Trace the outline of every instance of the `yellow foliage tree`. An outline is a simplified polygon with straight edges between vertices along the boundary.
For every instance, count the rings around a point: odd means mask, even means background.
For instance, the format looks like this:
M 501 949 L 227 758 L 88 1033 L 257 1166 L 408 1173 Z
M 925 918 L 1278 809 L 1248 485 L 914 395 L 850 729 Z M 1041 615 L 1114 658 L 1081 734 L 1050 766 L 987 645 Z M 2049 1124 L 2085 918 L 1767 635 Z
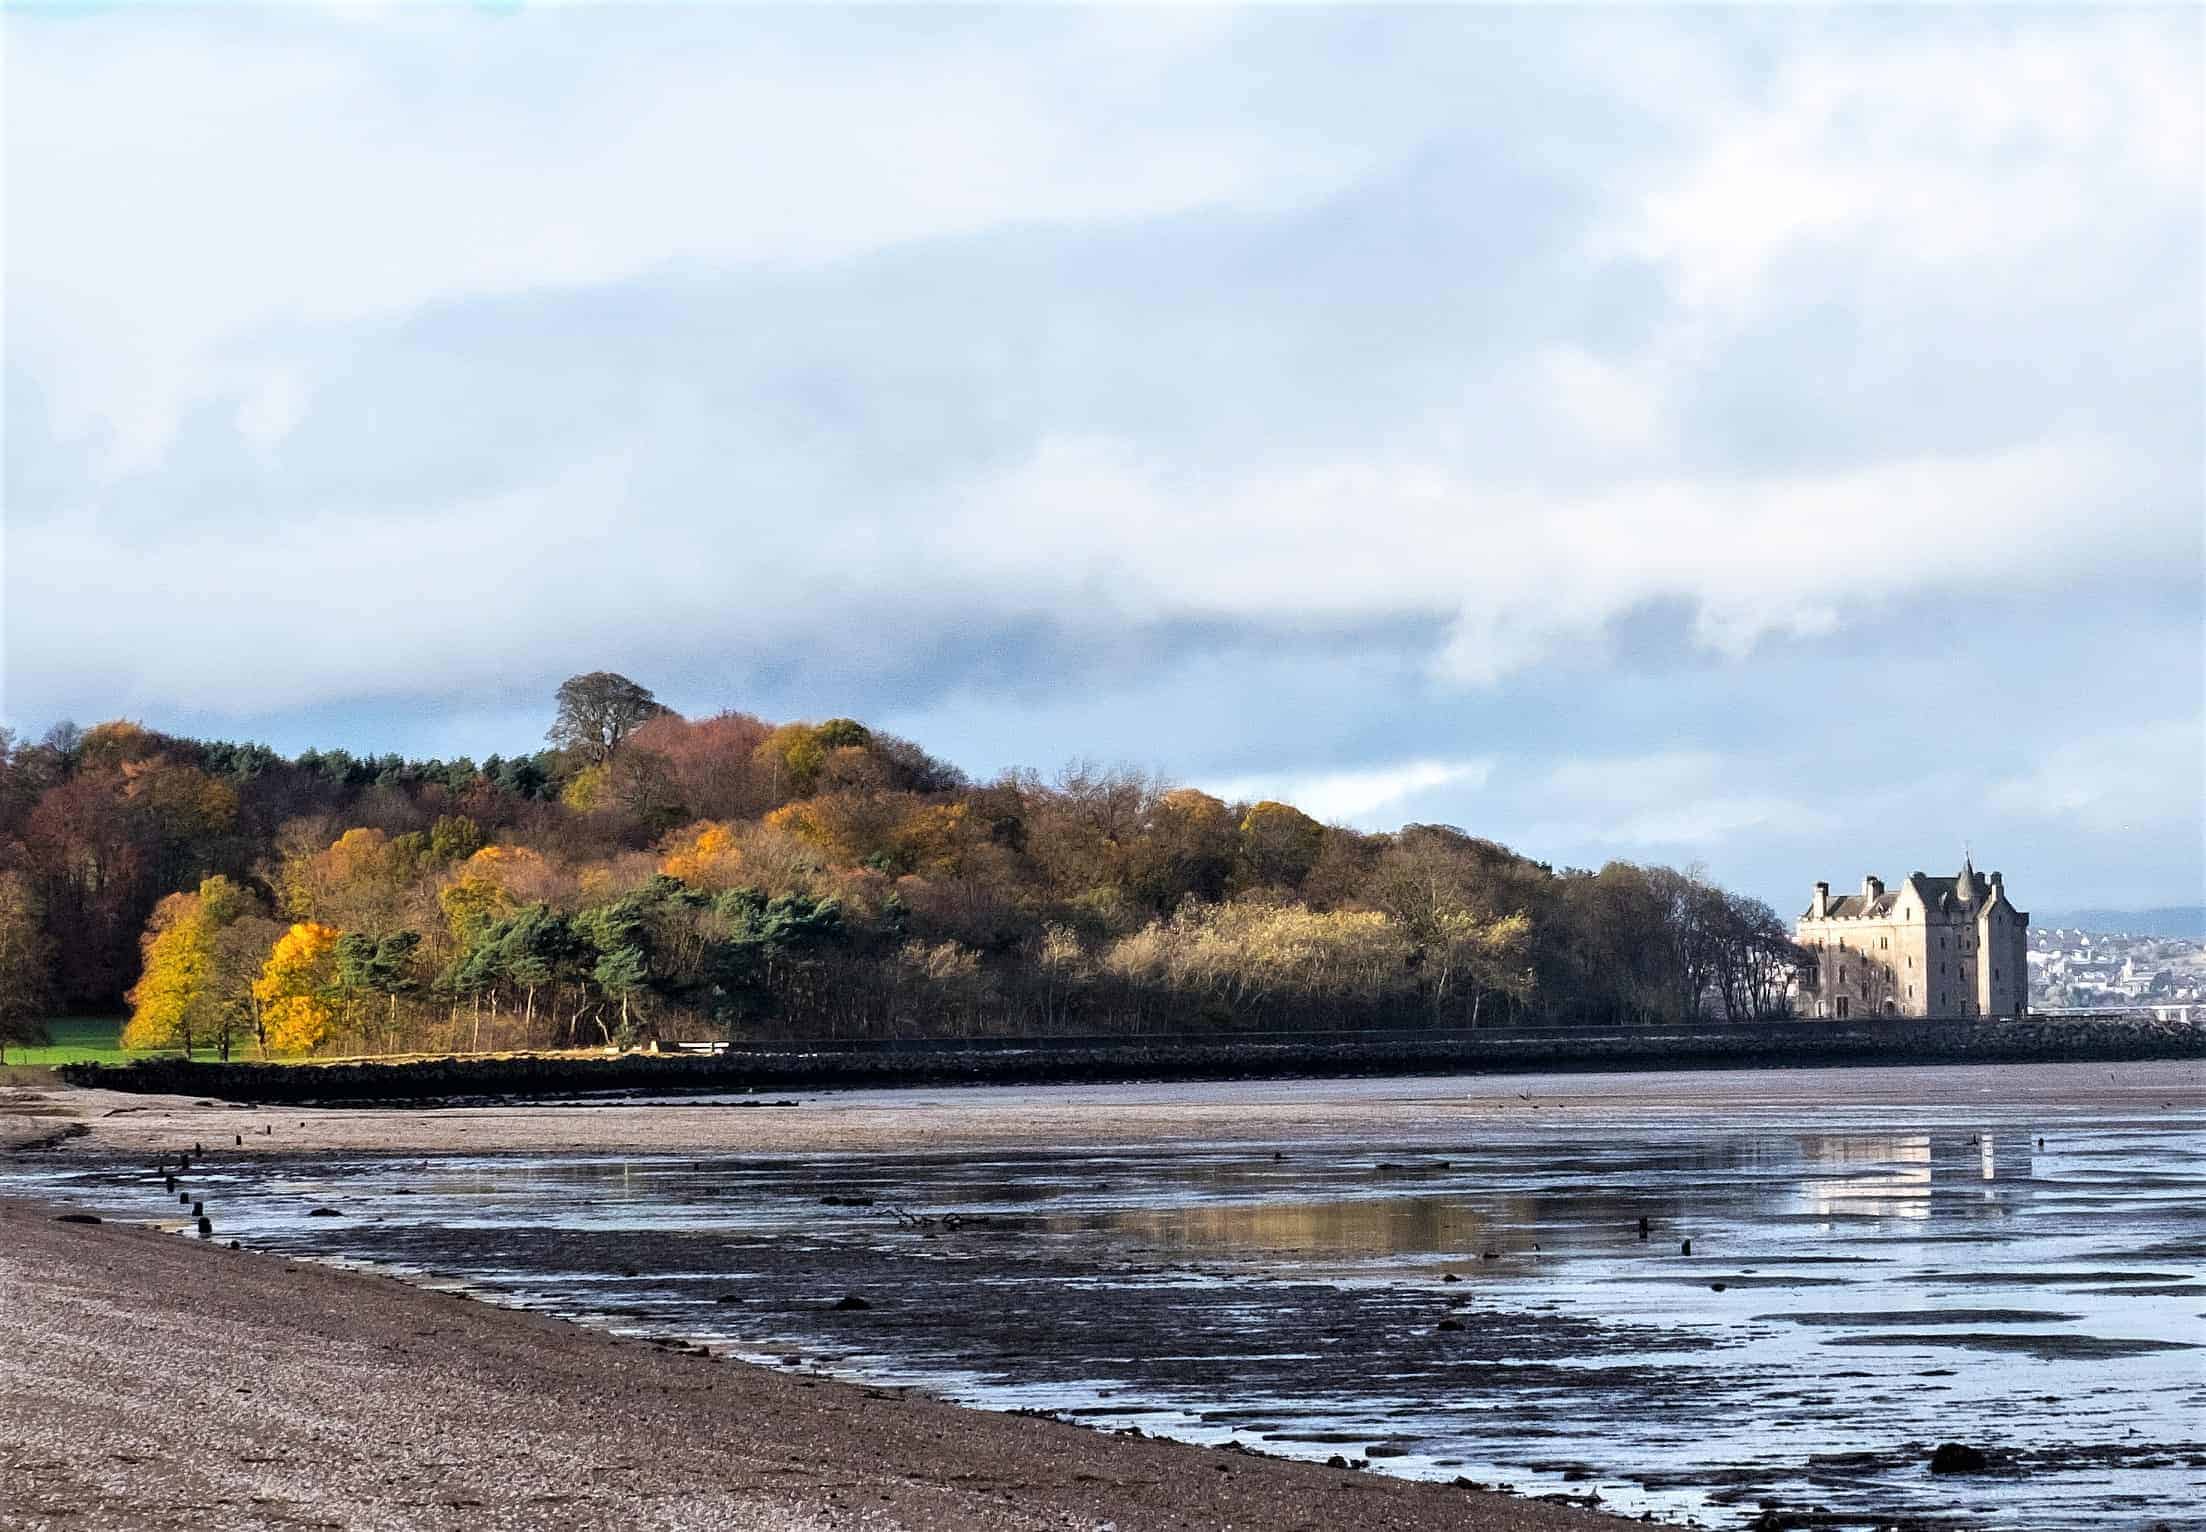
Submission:
M 464 883 L 474 879 L 503 891 L 514 907 L 533 902 L 560 902 L 571 882 L 542 855 L 525 847 L 501 844 L 483 847 L 458 867 L 455 881 Z
M 188 1052 L 199 1013 L 205 981 L 212 964 L 212 936 L 196 894 L 169 894 L 155 907 L 143 943 L 142 976 L 126 997 L 133 1010 L 119 1040 L 125 1049 L 159 1049 L 183 1046 Z
M 518 906 L 509 891 L 496 879 L 481 871 L 466 870 L 440 887 L 436 898 L 453 941 L 465 947 L 477 932 L 512 914 Z
M 908 870 L 948 877 L 962 871 L 967 853 L 976 838 L 969 805 L 962 803 L 935 803 L 918 805 L 895 827 L 894 838 L 898 859 Z
M 322 1043 L 336 1017 L 330 998 L 335 985 L 335 948 L 341 934 L 335 927 L 315 922 L 296 923 L 277 941 L 252 989 L 260 1006 L 265 1047 L 283 1053 L 305 1052 Z
M 743 858 L 735 842 L 734 827 L 726 822 L 701 821 L 668 837 L 660 871 L 696 888 L 720 891 L 738 883 Z
M 805 723 L 790 723 L 777 728 L 754 749 L 754 759 L 771 771 L 778 794 L 799 796 L 810 793 L 827 758 L 829 746 L 822 741 L 819 730 Z
M 563 805 L 578 812 L 589 812 L 610 803 L 609 787 L 612 779 L 612 768 L 610 762 L 602 762 L 582 770 L 569 780 L 561 792 L 560 799 Z
M 213 1043 L 227 1057 L 230 1040 L 249 1030 L 249 960 L 240 942 L 251 942 L 266 922 L 257 915 L 255 897 L 225 877 L 204 879 L 196 892 L 168 895 L 156 907 L 142 942 L 143 966 L 140 980 L 127 995 L 133 1013 L 122 1034 L 123 1047 L 145 1049 L 181 1047 L 188 1051 L 197 1043 Z
M 395 840 L 378 828 L 357 827 L 347 830 L 326 848 L 314 852 L 296 851 L 286 857 L 277 877 L 282 912 L 296 919 L 319 919 L 353 929 L 380 929 L 399 923 L 418 867 L 417 846 L 426 842 L 418 835 Z
M 1247 887 L 1297 888 L 1315 865 L 1323 848 L 1324 828 L 1317 820 L 1290 805 L 1265 799 L 1249 809 L 1239 828 L 1242 873 Z

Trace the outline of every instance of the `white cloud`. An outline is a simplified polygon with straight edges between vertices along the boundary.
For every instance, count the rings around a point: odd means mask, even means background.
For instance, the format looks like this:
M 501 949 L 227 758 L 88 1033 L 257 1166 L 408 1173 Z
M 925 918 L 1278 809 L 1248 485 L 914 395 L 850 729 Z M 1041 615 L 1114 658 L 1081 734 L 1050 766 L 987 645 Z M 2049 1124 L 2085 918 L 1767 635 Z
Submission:
M 39 357 L 65 435 L 92 444 L 109 476 L 153 470 L 226 351 L 274 327 L 387 320 L 437 301 L 601 283 L 646 272 L 819 264 L 905 241 L 1055 221 L 1145 218 L 1204 206 L 1269 207 L 1320 197 L 1369 163 L 1374 148 L 1309 124 L 1251 122 L 1221 98 L 1182 97 L 1168 119 L 1149 110 L 1158 77 L 1191 54 L 1232 52 L 1213 24 L 1130 28 L 1108 16 L 992 28 L 923 25 L 889 13 L 840 17 L 757 11 L 494 15 L 400 10 L 348 28 L 337 13 L 152 14 L 127 9 L 111 16 L 7 16 L 8 275 L 14 350 Z
M 2020 282 L 2043 304 L 2080 268 L 2049 253 L 2112 245 L 2195 203 L 2202 157 L 2196 19 L 2106 14 L 2079 28 L 2070 16 L 1989 27 L 1979 17 L 1904 29 L 1832 26 L 1808 30 L 1809 44 L 1775 48 L 1765 76 L 1709 69 L 1705 56 L 1681 64 L 1692 90 L 1664 91 L 1667 73 L 1635 54 L 1628 79 L 1610 61 L 1591 61 L 1651 113 L 1685 124 L 1680 148 L 1637 177 L 1615 218 L 1590 237 L 1597 253 L 1631 252 L 1670 266 L 1693 307 L 1739 317 L 1767 304 L 1788 258 L 1808 248 L 1843 248 L 1859 255 L 1849 277 L 1873 294 L 1932 272 L 2004 293 Z
M 1702 750 L 1674 750 L 1627 756 L 1576 758 L 1559 763 L 1526 795 L 1528 812 L 1547 816 L 1530 833 L 1531 843 L 1594 847 L 1629 853 L 1650 849 L 1701 851 L 1758 831 L 1788 840 L 1830 832 L 1837 823 L 1827 807 L 1757 789 L 1767 768 Z
M 331 697 L 401 694 L 421 687 L 480 686 L 495 682 L 509 645 L 596 632 L 619 619 L 633 548 L 616 531 L 628 501 L 626 460 L 585 463 L 544 482 L 451 505 L 396 507 L 368 520 L 331 513 L 285 516 L 244 531 L 231 524 L 174 526 L 150 537 L 122 535 L 86 509 L 8 529 L 10 636 L 68 631 L 75 636 L 70 662 L 94 678 L 109 714 L 150 706 L 223 708 L 242 695 L 269 709 L 306 706 Z M 11 674 L 11 713 L 54 706 L 35 671 Z M 160 629 L 157 652 L 147 653 L 145 632 L 115 617 L 150 612 L 177 614 Z M 511 585 L 527 586 L 537 599 L 518 608 L 502 594 Z M 484 646 L 470 636 L 494 632 L 503 642 Z
M 1415 760 L 1360 770 L 1247 776 L 1206 784 L 1207 790 L 1229 801 L 1268 799 L 1290 803 L 1320 820 L 1330 823 L 1357 823 L 1373 828 L 1380 811 L 1393 808 L 1422 793 L 1446 787 L 1474 793 L 1485 786 L 1495 765 L 1490 758 L 1451 761 Z
M 2206 719 L 2195 717 L 2093 731 L 2052 747 L 2028 770 L 2003 778 L 1992 786 L 1989 804 L 2025 822 L 2065 821 L 2091 832 L 2109 834 L 2160 831 L 2189 836 L 2194 846 L 2206 837 Z
M 1083 608 L 1099 623 L 1220 615 L 1259 620 L 1446 618 L 1453 626 L 1436 668 L 1457 682 L 1491 685 L 1652 601 L 1686 602 L 1702 646 L 1737 659 L 1771 636 L 1815 637 L 1851 620 L 1872 621 L 1897 599 L 2065 581 L 2092 567 L 2153 571 L 2196 539 L 2185 511 L 2138 492 L 2146 470 L 2113 444 L 2089 438 L 2043 441 L 1991 452 L 1705 481 L 1655 476 L 1576 493 L 1504 479 L 1480 480 L 1443 461 L 1360 461 L 1197 477 L 1148 460 L 1131 443 L 1050 438 L 1019 468 L 978 485 L 927 538 L 927 560 L 1021 592 L 1061 591 L 1066 610 L 1082 611 L 1090 586 L 1109 591 L 1108 606 Z M 2079 542 L 2076 526 L 2094 516 L 2094 535 Z

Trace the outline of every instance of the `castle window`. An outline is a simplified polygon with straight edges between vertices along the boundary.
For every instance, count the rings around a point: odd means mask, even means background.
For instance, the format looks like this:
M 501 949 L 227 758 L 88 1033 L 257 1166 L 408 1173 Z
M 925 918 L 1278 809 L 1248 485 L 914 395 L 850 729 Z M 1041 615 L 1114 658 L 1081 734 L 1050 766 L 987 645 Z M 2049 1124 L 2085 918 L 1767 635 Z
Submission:
M 1879 946 L 1880 950 L 1889 948 L 1889 937 L 1879 936 Z
M 1906 988 L 1906 996 L 1909 1000 L 1913 1000 L 1913 986 L 1909 984 Z

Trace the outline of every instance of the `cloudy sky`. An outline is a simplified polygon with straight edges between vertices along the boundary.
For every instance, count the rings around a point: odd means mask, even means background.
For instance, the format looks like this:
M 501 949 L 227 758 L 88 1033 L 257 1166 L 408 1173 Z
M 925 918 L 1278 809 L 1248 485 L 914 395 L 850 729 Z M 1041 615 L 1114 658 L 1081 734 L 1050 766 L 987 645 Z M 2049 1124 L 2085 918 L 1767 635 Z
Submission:
M 5 720 L 22 730 L 125 714 L 171 730 L 429 754 L 533 749 L 563 675 L 618 668 L 683 710 L 868 718 L 980 772 L 1092 757 L 1373 826 L 1446 820 L 1557 863 L 1694 862 L 1791 910 L 1812 878 L 1950 868 L 1966 840 L 2030 908 L 2200 899 L 2206 392 L 2199 13 L 1714 11 L 661 9 L 500 6 L 330 12 L 95 8 L 6 17 Z

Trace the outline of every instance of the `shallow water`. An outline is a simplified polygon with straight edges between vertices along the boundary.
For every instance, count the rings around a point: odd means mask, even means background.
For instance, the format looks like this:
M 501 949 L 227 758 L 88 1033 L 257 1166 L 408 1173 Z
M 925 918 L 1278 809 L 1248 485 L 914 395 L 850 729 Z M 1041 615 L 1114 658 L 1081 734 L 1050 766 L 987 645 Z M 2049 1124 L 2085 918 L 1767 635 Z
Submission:
M 1767 1505 L 1828 1508 L 1835 1525 L 2206 1528 L 2206 1112 L 2181 1106 L 2130 1115 L 2072 1109 L 2032 1121 L 1989 1101 L 1971 1108 L 1827 1107 L 1806 1124 L 1724 1107 L 1689 1127 L 1621 1105 L 1598 1130 L 1568 1118 L 1415 1143 L 1178 1144 L 1130 1151 L 784 1158 L 541 1156 L 212 1161 L 188 1175 L 225 1238 L 294 1255 L 359 1261 L 613 1327 L 1001 1407 L 1047 1408 L 1094 1424 L 1549 1493 L 1593 1494 L 1622 1512 L 1740 1527 Z M 147 1166 L 54 1155 L 9 1178 L 122 1216 L 183 1222 Z M 1934 1478 L 1926 1459 L 1945 1440 L 1994 1450 L 1992 1474 Z

